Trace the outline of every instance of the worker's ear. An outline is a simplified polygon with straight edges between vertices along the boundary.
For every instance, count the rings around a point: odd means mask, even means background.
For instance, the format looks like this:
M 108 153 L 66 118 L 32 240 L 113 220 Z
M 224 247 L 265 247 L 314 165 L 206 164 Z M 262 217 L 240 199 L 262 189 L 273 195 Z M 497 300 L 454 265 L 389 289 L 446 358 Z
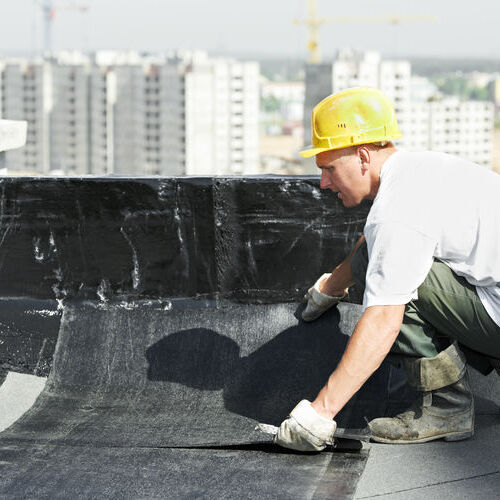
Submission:
M 365 147 L 363 146 L 358 148 L 357 152 L 360 165 L 363 176 L 368 170 L 370 162 L 370 151 Z

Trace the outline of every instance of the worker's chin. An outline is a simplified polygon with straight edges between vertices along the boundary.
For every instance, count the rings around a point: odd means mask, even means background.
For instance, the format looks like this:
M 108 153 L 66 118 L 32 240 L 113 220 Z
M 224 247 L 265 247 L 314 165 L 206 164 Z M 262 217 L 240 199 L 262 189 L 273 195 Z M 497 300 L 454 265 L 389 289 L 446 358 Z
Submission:
M 356 203 L 351 199 L 347 198 L 347 199 L 342 198 L 342 203 L 346 208 L 353 207 L 357 205 L 359 204 L 357 203 Z
M 345 207 L 354 207 L 359 205 L 361 201 L 359 201 L 347 195 L 343 192 L 339 192 L 338 191 L 337 196 Z

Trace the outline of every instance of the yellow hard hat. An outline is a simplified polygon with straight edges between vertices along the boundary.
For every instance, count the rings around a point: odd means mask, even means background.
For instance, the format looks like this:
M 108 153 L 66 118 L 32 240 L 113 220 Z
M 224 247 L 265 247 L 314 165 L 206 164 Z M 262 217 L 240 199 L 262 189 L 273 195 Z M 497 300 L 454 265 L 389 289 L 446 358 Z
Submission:
M 388 141 L 402 137 L 398 127 L 395 111 L 389 98 L 381 91 L 375 88 L 367 87 L 358 87 L 345 90 L 328 96 L 315 106 L 312 113 L 312 145 L 298 154 L 307 158 L 329 150 L 339 149 L 359 144 Z

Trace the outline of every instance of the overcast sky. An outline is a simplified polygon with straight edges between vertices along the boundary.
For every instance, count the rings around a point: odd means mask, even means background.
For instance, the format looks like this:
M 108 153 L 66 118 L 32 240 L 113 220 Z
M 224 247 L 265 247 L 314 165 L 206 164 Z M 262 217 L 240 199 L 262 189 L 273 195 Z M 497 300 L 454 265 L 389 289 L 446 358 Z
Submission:
M 292 19 L 306 16 L 306 0 L 73 0 L 54 0 L 54 6 L 89 5 L 89 11 L 84 14 L 77 11 L 59 9 L 53 24 L 53 49 L 135 49 L 156 51 L 177 48 L 201 49 L 237 55 L 280 57 L 306 57 L 307 27 L 292 25 Z M 500 58 L 500 40 L 498 24 L 500 13 L 500 3 L 490 0 L 476 0 L 472 2 L 462 2 L 458 0 L 421 0 L 417 2 L 389 0 L 358 0 L 354 2 L 317 0 L 319 14 L 326 17 L 347 16 L 436 16 L 437 22 L 407 22 L 395 27 L 382 23 L 331 23 L 323 25 L 320 30 L 320 38 L 323 55 L 329 59 L 339 47 L 379 50 L 385 55 L 412 56 Z M 35 0 L 1 0 L 3 8 L 0 18 L 0 50 L 34 52 L 42 48 L 43 28 L 41 9 Z

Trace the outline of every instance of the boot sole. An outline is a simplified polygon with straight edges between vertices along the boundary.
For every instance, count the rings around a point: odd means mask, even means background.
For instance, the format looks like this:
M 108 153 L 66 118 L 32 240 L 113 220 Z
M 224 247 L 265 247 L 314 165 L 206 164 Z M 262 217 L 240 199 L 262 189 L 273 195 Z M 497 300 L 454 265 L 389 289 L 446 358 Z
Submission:
M 464 432 L 460 432 L 437 435 L 427 437 L 413 440 L 392 440 L 385 438 L 380 438 L 372 436 L 371 441 L 387 444 L 404 444 L 423 443 L 435 440 L 443 439 L 443 440 L 448 442 L 464 440 L 473 437 L 474 433 L 474 430 Z

